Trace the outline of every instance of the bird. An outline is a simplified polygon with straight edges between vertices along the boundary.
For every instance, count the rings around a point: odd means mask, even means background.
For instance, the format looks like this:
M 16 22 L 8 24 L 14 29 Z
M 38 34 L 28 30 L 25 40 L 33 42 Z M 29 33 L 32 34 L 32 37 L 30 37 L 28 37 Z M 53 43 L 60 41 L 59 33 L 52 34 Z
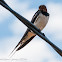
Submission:
M 48 22 L 49 18 L 49 14 L 47 10 L 47 7 L 44 5 L 40 5 L 37 11 L 32 18 L 31 22 L 39 29 L 39 32 L 42 31 Z M 22 38 L 16 46 L 12 52 L 15 50 L 16 51 L 20 50 L 21 49 L 29 43 L 36 35 L 33 31 L 28 28 L 27 29 L 25 33 Z M 43 33 L 43 35 L 44 35 L 44 34 Z

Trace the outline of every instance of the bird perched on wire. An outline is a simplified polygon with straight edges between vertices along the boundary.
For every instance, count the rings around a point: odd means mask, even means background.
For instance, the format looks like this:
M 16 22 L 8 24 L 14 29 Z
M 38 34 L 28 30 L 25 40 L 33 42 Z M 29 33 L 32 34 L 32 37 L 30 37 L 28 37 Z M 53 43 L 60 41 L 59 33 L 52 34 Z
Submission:
M 49 12 L 48 14 L 47 9 L 45 5 L 40 5 L 38 10 L 34 15 L 31 21 L 39 30 L 39 33 L 42 29 L 43 31 L 43 29 L 46 25 L 48 21 L 49 17 Z M 12 52 L 15 50 L 16 51 L 20 50 L 22 48 L 30 42 L 36 35 L 33 31 L 28 28 L 27 29 L 24 35 L 20 41 L 17 45 Z

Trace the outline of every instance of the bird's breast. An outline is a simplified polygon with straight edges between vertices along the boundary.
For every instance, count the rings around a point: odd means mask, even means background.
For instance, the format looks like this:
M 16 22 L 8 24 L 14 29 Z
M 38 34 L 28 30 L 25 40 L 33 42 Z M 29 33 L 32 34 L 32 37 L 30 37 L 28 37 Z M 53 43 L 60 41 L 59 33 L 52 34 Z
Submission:
M 37 16 L 37 17 L 34 23 L 34 24 L 38 29 L 42 30 L 46 25 L 48 21 L 49 17 L 50 16 L 46 16 L 41 13 Z

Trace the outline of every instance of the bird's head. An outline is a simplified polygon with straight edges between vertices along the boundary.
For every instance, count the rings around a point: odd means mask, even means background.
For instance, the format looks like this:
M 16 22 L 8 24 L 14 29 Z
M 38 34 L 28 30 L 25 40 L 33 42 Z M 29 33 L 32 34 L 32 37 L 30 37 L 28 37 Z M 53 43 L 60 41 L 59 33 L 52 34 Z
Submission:
M 45 5 L 40 5 L 39 7 L 39 11 L 40 10 L 44 12 L 47 12 L 47 9 Z

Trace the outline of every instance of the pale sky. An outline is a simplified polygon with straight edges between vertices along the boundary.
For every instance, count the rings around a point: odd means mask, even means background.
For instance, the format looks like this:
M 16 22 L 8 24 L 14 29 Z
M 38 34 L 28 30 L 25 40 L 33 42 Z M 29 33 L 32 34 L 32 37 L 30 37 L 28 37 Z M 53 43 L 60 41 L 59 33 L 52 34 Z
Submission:
M 47 0 L 49 1 L 45 0 L 5 0 L 9 6 L 21 15 L 23 16 L 30 21 L 32 18 L 32 17 L 37 10 L 38 10 L 38 6 L 44 4 L 47 6 L 48 11 L 50 14 L 50 16 L 49 21 L 47 25 L 43 30 L 42 32 L 45 33 L 45 34 L 48 38 L 50 40 L 61 49 L 62 49 L 62 0 Z M 14 48 L 20 40 L 25 32 L 27 28 L 24 24 L 19 21 L 16 17 L 4 8 L 1 6 L 0 7 L 0 59 L 8 59 L 8 57 L 10 53 Z M 19 61 L 24 62 L 62 62 L 62 57 L 58 54 L 56 52 L 52 47 L 43 40 L 37 36 L 27 45 L 27 46 L 20 50 L 21 51 L 16 52 L 12 58 L 13 59 L 20 59 L 18 60 L 11 60 L 13 61 L 9 60 L 10 61 L 6 60 L 0 60 L 2 62 L 21 62 Z

